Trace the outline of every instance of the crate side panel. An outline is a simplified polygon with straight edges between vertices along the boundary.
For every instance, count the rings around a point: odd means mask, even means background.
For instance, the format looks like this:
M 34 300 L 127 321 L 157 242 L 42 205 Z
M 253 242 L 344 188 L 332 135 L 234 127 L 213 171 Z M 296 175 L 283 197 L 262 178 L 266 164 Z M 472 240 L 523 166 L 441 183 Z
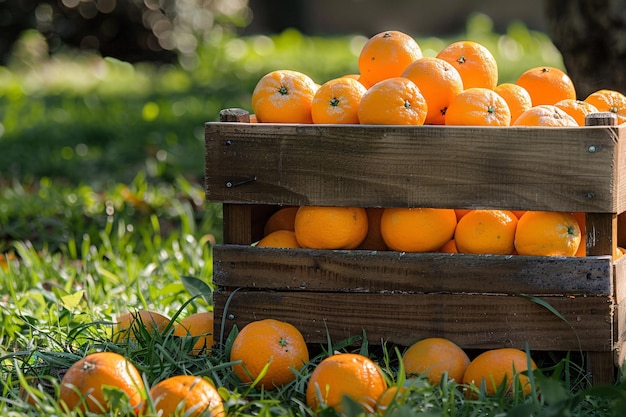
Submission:
M 616 157 L 616 163 L 614 167 L 616 179 L 615 189 L 617 205 L 616 213 L 622 213 L 626 211 L 626 134 L 626 122 L 615 128 L 615 140 L 617 144 Z
M 238 245 L 219 245 L 214 248 L 214 284 L 232 288 L 261 288 L 277 290 L 359 292 L 489 293 L 504 294 L 579 294 L 612 295 L 612 257 L 591 257 L 569 258 L 423 253 L 410 253 L 391 251 L 337 251 L 327 250 L 266 248 Z
M 210 201 L 273 204 L 310 205 L 340 205 L 417 207 L 496 208 L 597 212 L 614 212 L 615 137 L 607 133 L 608 128 L 491 128 L 440 126 L 386 126 L 275 125 L 224 123 L 206 123 L 206 196 Z
M 616 310 L 615 314 L 616 320 L 616 330 L 615 328 L 616 339 L 618 347 L 626 343 L 626 257 L 622 257 L 614 263 L 614 290 L 616 306 Z
M 553 314 L 540 304 L 521 297 L 500 296 L 434 294 L 388 294 L 318 293 L 240 290 L 236 292 L 218 291 L 214 293 L 216 334 L 220 336 L 220 328 L 224 319 L 225 337 L 235 323 L 240 330 L 245 324 L 255 320 L 270 318 L 288 321 L 298 327 L 308 343 L 327 343 L 327 332 L 334 342 L 365 333 L 371 343 L 389 342 L 407 346 L 424 337 L 445 337 L 465 348 L 490 349 L 500 347 L 515 347 L 524 349 L 527 343 L 531 350 L 563 350 L 610 351 L 613 347 L 611 301 L 605 297 L 551 297 L 541 298 L 561 314 L 566 321 Z

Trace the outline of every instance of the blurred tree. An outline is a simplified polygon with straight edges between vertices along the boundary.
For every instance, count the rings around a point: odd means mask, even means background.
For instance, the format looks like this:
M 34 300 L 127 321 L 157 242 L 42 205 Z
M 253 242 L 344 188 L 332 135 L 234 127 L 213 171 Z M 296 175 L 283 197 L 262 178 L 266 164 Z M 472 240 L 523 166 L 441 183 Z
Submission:
M 626 93 L 626 0 L 546 0 L 546 13 L 548 24 L 548 34 L 563 56 L 565 66 L 576 87 L 579 98 L 583 99 L 592 92 L 602 88 L 612 89 Z
M 145 61 L 173 61 L 177 57 L 185 59 L 194 55 L 199 44 L 215 36 L 222 36 L 224 31 L 233 31 L 238 27 L 245 26 L 250 18 L 247 0 L 0 0 L 0 64 L 6 63 L 17 39 L 27 30 L 36 29 L 45 36 L 51 54 L 67 46 L 98 51 L 102 54 L 130 62 Z

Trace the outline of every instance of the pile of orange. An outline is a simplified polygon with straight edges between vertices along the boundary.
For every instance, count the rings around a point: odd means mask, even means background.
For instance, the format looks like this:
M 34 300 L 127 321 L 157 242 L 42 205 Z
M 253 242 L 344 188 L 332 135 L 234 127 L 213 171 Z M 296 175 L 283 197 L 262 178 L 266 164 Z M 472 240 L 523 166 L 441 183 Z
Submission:
M 558 256 L 585 256 L 585 213 L 548 212 L 544 211 L 515 211 L 492 209 L 459 210 L 438 208 L 374 208 L 303 206 L 299 208 L 290 207 L 280 209 L 269 218 L 265 227 L 267 234 L 256 245 L 286 248 L 392 250 L 406 252 L 433 252 L 500 255 Z M 273 224 L 280 224 L 280 229 L 274 230 Z
M 109 400 L 106 391 L 112 387 L 121 391 L 126 397 L 128 404 L 133 410 L 135 415 L 145 415 L 149 412 L 155 415 L 181 415 L 198 416 L 202 415 L 225 416 L 222 399 L 214 385 L 204 378 L 188 375 L 177 375 L 169 377 L 155 384 L 149 391 L 148 401 L 144 400 L 145 385 L 140 373 L 134 364 L 118 353 L 104 351 L 89 354 L 72 365 L 63 376 L 59 391 L 59 404 L 62 410 L 72 411 L 80 410 L 82 415 L 88 413 L 117 415 L 120 411 Z
M 575 85 L 564 70 L 548 66 L 533 67 L 523 71 L 514 83 L 498 83 L 498 64 L 492 53 L 482 44 L 469 40 L 457 41 L 445 46 L 433 57 L 424 56 L 417 41 L 406 33 L 391 30 L 378 33 L 367 40 L 360 51 L 357 63 L 359 72 L 332 79 L 319 84 L 303 73 L 286 69 L 273 70 L 259 80 L 252 94 L 252 108 L 256 121 L 270 123 L 370 124 L 409 125 L 435 124 L 442 125 L 517 126 L 585 126 L 585 115 L 595 112 L 611 112 L 617 115 L 619 123 L 626 122 L 626 95 L 615 90 L 601 89 L 590 94 L 583 100 L 577 100 Z
M 404 352 L 402 359 L 407 377 L 423 377 L 436 386 L 447 379 L 454 379 L 457 383 L 466 385 L 469 396 L 483 388 L 488 396 L 498 393 L 509 393 L 516 390 L 527 395 L 531 392 L 532 386 L 527 375 L 529 371 L 537 369 L 536 364 L 526 352 L 513 348 L 497 348 L 484 351 L 471 360 L 464 350 L 450 340 L 444 338 L 432 337 L 417 341 Z
M 299 383 L 306 384 L 305 398 L 307 406 L 316 413 L 329 408 L 341 413 L 346 395 L 360 405 L 366 413 L 382 412 L 401 400 L 401 395 L 406 391 L 403 386 L 389 385 L 390 375 L 370 358 L 361 354 L 334 352 L 314 365 L 309 362 L 308 348 L 298 328 L 287 322 L 270 319 L 263 319 L 249 322 L 233 339 L 229 363 L 234 373 L 243 384 L 254 384 L 259 390 L 273 390 L 294 382 L 299 376 L 307 374 L 306 366 L 314 367 L 307 379 L 301 378 Z M 163 377 L 147 387 L 138 368 L 121 354 L 106 351 L 89 354 L 72 365 L 63 376 L 58 395 L 59 406 L 66 411 L 78 411 L 82 413 L 113 414 L 121 412 L 122 403 L 111 400 L 107 390 L 113 387 L 124 393 L 127 406 L 137 415 L 204 415 L 225 416 L 227 412 L 222 396 L 212 380 L 200 376 L 181 374 Z M 526 352 L 511 348 L 487 350 L 471 360 L 464 350 L 450 340 L 438 337 L 421 339 L 407 348 L 402 356 L 402 368 L 409 379 L 422 378 L 434 385 L 453 379 L 470 397 L 481 390 L 488 395 L 512 393 L 528 395 L 532 388 L 528 372 L 538 368 Z M 207 319 L 206 313 L 197 313 L 188 323 L 188 328 Z

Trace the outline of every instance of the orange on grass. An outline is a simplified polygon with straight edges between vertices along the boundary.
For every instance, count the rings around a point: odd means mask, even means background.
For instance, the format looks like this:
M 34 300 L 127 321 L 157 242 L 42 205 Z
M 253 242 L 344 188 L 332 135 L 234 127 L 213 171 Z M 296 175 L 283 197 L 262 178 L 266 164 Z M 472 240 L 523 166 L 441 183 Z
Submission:
M 576 120 L 564 111 L 554 105 L 538 105 L 531 108 L 520 115 L 512 125 L 515 126 L 536 126 L 559 127 L 574 127 L 578 126 Z
M 511 124 L 525 111 L 532 107 L 532 101 L 528 92 L 522 86 L 512 83 L 501 83 L 493 90 L 497 93 L 507 102 L 511 115 Z
M 0 269 L 4 270 L 6 272 L 10 271 L 9 270 L 9 264 L 10 262 L 15 260 L 16 258 L 14 254 L 15 253 L 3 253 L 5 254 L 0 253 Z
M 539 66 L 527 70 L 519 76 L 515 83 L 525 88 L 530 95 L 533 106 L 542 105 L 552 105 L 564 99 L 576 99 L 576 92 L 575 87 L 571 79 L 563 70 L 548 66 Z
M 128 398 L 130 406 L 138 413 L 141 409 L 143 400 L 142 395 L 145 389 L 141 375 L 135 366 L 122 355 L 112 352 L 97 352 L 88 355 L 74 363 L 67 371 L 62 379 L 59 391 L 59 403 L 62 408 L 70 410 L 80 409 L 83 413 L 87 411 L 98 414 L 107 413 L 111 410 L 105 399 L 103 392 L 103 387 L 114 387 L 122 391 Z
M 388 248 L 382 237 L 380 229 L 380 221 L 384 208 L 372 207 L 366 207 L 366 211 L 368 222 L 368 230 L 365 238 L 357 248 L 357 249 L 372 250 L 388 250 Z
M 529 394 L 531 390 L 528 377 L 519 374 L 528 370 L 530 361 L 530 369 L 534 371 L 537 367 L 533 360 L 523 351 L 515 348 L 500 348 L 486 351 L 474 358 L 467 367 L 463 379 L 463 383 L 469 385 L 480 387 L 484 384 L 487 395 L 495 395 L 500 388 L 504 388 L 506 393 L 510 393 L 513 388 L 515 381 L 517 381 L 525 394 Z
M 364 124 L 403 125 L 423 125 L 428 111 L 426 100 L 417 86 L 409 79 L 402 77 L 395 77 L 381 81 L 370 87 L 362 97 L 358 112 L 359 123 Z
M 424 124 L 432 124 L 443 125 L 445 122 L 445 115 L 449 104 L 454 97 L 463 91 L 463 82 L 459 73 L 453 65 L 442 59 L 431 57 L 423 57 L 416 60 L 405 69 L 402 76 L 409 79 L 415 83 L 420 90 L 426 101 L 428 110 Z
M 320 86 L 314 96 L 312 103 L 312 117 L 313 123 L 320 124 L 355 124 L 359 123 L 358 114 L 359 105 L 362 97 L 367 90 L 358 80 L 346 77 L 342 77 L 328 81 Z
M 300 72 L 289 70 L 275 70 L 262 77 L 257 83 L 252 94 L 252 108 L 258 122 L 263 123 L 301 123 L 305 124 L 312 123 L 311 109 L 313 98 L 319 86 L 308 76 Z
M 425 375 L 432 385 L 439 385 L 444 374 L 447 373 L 449 379 L 454 379 L 458 384 L 462 382 L 465 370 L 470 362 L 470 359 L 463 349 L 453 342 L 444 338 L 432 337 L 417 341 L 406 350 L 402 357 L 402 361 L 404 365 L 406 374 L 409 377 L 413 375 Z
M 419 45 L 415 39 L 409 35 L 400 31 L 391 30 L 378 33 L 367 40 L 360 52 L 358 59 L 358 66 L 361 77 L 365 79 L 364 85 L 373 85 L 378 82 L 388 78 L 399 77 L 406 68 L 410 64 L 417 59 L 422 57 L 422 51 Z
M 446 125 L 454 125 L 495 126 L 509 126 L 511 121 L 511 115 L 509 107 L 506 101 L 501 96 L 491 89 L 474 87 L 466 89 L 462 92 L 454 97 L 450 103 L 447 110 L 445 120 Z
M 368 227 L 367 211 L 361 207 L 310 206 L 301 206 L 296 214 L 295 221 L 295 232 L 298 243 L 302 248 L 327 249 L 354 249 L 360 245 L 367 235 Z
M 242 361 L 232 367 L 233 371 L 242 382 L 247 383 L 253 382 L 267 366 L 267 371 L 258 384 L 267 390 L 272 390 L 292 381 L 297 377 L 294 372 L 298 370 L 310 360 L 307 346 L 301 333 L 296 327 L 289 323 L 273 319 L 264 319 L 251 322 L 242 328 L 235 338 L 231 347 L 230 360 L 234 362 Z
M 451 43 L 442 49 L 436 56 L 437 58 L 444 59 L 455 67 L 460 74 L 463 81 L 463 85 L 465 89 L 477 87 L 491 89 L 493 90 L 497 85 L 498 81 L 498 69 L 496 60 L 488 48 L 481 44 L 474 41 L 465 40 Z
M 580 226 L 575 216 L 571 213 L 563 212 L 541 211 L 527 211 L 519 218 L 516 230 L 515 239 L 515 247 L 519 255 L 546 256 L 573 256 L 577 253 L 581 240 L 581 231 Z
M 384 415 L 390 407 L 397 406 L 403 403 L 406 388 L 403 386 L 394 385 L 387 388 L 379 397 L 376 402 L 376 410 L 379 415 Z
M 208 416 L 219 417 L 223 417 L 226 415 L 223 404 L 222 399 L 217 390 L 210 382 L 200 376 L 186 375 L 177 375 L 166 378 L 154 385 L 150 390 L 150 396 L 154 404 L 154 409 L 159 416 L 175 416 L 182 415 L 190 417 Z M 150 411 L 147 406 L 144 409 L 144 414 Z
M 213 335 L 214 329 L 214 312 L 196 312 L 182 319 L 174 328 L 173 335 L 176 336 L 198 338 L 192 349 L 192 354 L 198 354 L 204 352 L 209 352 L 214 344 L 214 339 Z
M 261 240 L 259 240 L 256 246 L 259 247 L 290 248 L 300 248 L 295 232 L 291 230 L 276 230 L 263 237 Z
M 511 254 L 515 251 L 514 243 L 516 228 L 518 219 L 513 212 L 506 210 L 483 209 L 479 210 L 473 210 L 462 217 L 457 224 L 454 237 L 459 253 L 480 254 L 493 254 L 504 255 Z
M 387 388 L 386 380 L 376 364 L 366 356 L 352 353 L 339 353 L 323 359 L 316 367 L 312 373 L 308 382 L 306 393 L 307 405 L 314 411 L 329 407 L 340 413 L 342 409 L 342 397 L 347 396 L 359 403 L 368 412 L 374 411 L 377 400 Z
M 155 311 L 145 310 L 139 310 L 132 312 L 130 311 L 118 316 L 113 329 L 113 337 L 115 341 L 133 340 L 137 340 L 137 336 L 144 334 L 144 331 L 149 336 L 155 332 L 162 333 L 170 323 L 170 318 L 162 314 Z
M 555 106 L 562 110 L 569 115 L 576 121 L 579 126 L 586 126 L 586 118 L 589 114 L 598 112 L 598 109 L 593 105 L 584 101 L 573 99 L 565 99 L 555 103 Z
M 618 124 L 626 122 L 626 95 L 625 95 L 618 91 L 607 89 L 603 89 L 590 93 L 584 100 L 584 101 L 596 107 L 599 112 L 607 112 L 616 113 L 618 120 Z
M 381 218 L 381 233 L 385 242 L 391 250 L 411 252 L 432 252 L 436 251 L 452 238 L 457 223 L 455 209 L 429 208 L 385 208 Z
M 295 219 L 296 214 L 299 207 L 295 206 L 290 206 L 288 207 L 282 207 L 275 212 L 269 217 L 264 226 L 263 236 L 265 236 L 274 231 L 279 230 L 289 230 L 294 231 L 295 229 L 294 225 Z

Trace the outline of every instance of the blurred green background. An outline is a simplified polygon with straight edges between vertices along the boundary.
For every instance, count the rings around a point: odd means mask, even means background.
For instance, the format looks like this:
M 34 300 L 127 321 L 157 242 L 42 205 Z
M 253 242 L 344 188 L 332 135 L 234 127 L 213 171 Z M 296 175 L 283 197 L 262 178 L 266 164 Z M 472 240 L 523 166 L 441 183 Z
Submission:
M 361 46 L 373 33 L 358 33 L 355 28 L 324 29 L 328 33 L 311 34 L 290 26 L 286 18 L 276 33 L 269 21 L 260 26 L 251 7 L 263 2 L 231 1 L 198 2 L 193 0 L 156 2 L 134 0 L 122 3 L 109 0 L 49 2 L 45 1 L 3 1 L 4 11 L 13 10 L 14 24 L 20 13 L 33 13 L 7 48 L 9 32 L 6 19 L 2 20 L 4 49 L 0 76 L 0 253 L 9 250 L 15 241 L 28 240 L 38 247 L 63 247 L 70 239 L 98 241 L 98 231 L 115 214 L 115 220 L 140 225 L 153 213 L 169 225 L 163 232 L 193 218 L 197 235 L 211 234 L 220 241 L 220 208 L 204 202 L 203 185 L 204 122 L 217 120 L 220 109 L 231 107 L 250 109 L 250 95 L 257 81 L 270 70 L 286 68 L 305 72 L 319 83 L 344 74 L 358 72 L 357 59 Z M 495 18 L 477 11 L 465 15 L 461 24 L 449 24 L 446 34 L 428 35 L 416 30 L 414 34 L 425 54 L 433 56 L 452 40 L 471 39 L 485 44 L 497 58 L 501 82 L 512 81 L 526 69 L 539 65 L 563 66 L 561 55 L 547 36 L 520 19 Z M 136 45 L 115 46 L 115 36 L 122 34 L 136 38 Z M 184 214 L 172 208 L 184 204 Z M 125 22 L 110 23 L 113 18 Z

